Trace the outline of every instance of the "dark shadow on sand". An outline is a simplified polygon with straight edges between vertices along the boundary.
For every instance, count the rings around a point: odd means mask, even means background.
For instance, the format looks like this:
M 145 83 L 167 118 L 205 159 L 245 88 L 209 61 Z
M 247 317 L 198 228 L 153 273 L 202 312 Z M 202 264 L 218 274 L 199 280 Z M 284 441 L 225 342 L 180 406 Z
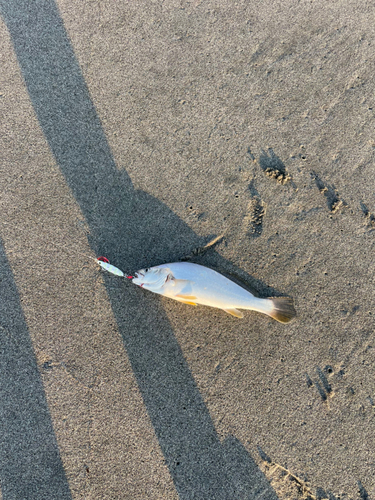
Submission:
M 134 190 L 127 173 L 118 171 L 55 3 L 51 0 L 33 2 L 0 0 L 1 12 L 9 30 L 28 91 L 41 127 L 60 168 L 90 227 L 90 244 L 96 254 L 105 255 L 115 264 L 127 271 L 178 259 L 204 243 L 192 230 L 163 204 L 146 193 Z M 107 287 L 114 313 L 140 390 L 175 486 L 181 499 L 218 500 L 244 500 L 258 498 L 277 499 L 276 494 L 240 442 L 233 437 L 221 442 L 158 297 L 123 282 L 116 287 Z M 212 258 L 218 268 L 232 270 L 216 253 Z M 108 276 L 108 283 L 113 283 L 113 278 Z
M 27 326 L 23 314 L 20 300 L 11 270 L 0 241 L 0 410 L 0 476 L 2 500 L 34 499 L 45 500 L 55 499 L 68 500 L 72 498 L 61 460 L 43 387 Z

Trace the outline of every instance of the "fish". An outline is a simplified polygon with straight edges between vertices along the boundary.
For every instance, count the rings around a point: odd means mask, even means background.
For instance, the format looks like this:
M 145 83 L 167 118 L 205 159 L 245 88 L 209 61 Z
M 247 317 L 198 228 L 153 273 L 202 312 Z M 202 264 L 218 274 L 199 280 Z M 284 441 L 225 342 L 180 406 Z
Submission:
M 204 305 L 220 309 L 238 318 L 243 318 L 242 310 L 251 310 L 265 314 L 282 323 L 289 323 L 296 315 L 292 298 L 284 297 L 258 298 L 248 291 L 231 280 L 214 270 L 198 264 L 187 262 L 175 262 L 143 269 L 135 273 L 132 282 L 142 288 L 189 305 Z

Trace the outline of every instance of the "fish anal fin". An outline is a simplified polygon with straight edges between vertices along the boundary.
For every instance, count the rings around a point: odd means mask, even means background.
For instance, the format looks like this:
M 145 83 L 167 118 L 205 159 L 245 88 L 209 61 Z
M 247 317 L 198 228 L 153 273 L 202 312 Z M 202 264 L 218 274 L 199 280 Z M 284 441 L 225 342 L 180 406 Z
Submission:
M 184 300 L 195 300 L 197 297 L 196 296 L 180 294 L 177 294 L 176 297 L 178 297 Z
M 243 318 L 244 316 L 242 312 L 234 308 L 230 309 L 224 309 L 224 311 L 231 315 L 236 317 L 239 318 Z

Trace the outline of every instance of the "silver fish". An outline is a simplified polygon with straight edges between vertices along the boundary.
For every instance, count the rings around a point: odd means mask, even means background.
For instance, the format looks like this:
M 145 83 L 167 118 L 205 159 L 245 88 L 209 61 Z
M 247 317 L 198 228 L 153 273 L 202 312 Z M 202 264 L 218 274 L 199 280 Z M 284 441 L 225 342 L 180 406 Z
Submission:
M 243 314 L 239 309 L 251 310 L 263 313 L 282 323 L 286 323 L 296 316 L 292 298 L 281 297 L 264 299 L 256 297 L 243 288 L 214 270 L 197 264 L 186 262 L 176 262 L 139 270 L 131 282 L 155 293 L 195 306 L 199 304 L 221 309 L 234 316 L 242 318 Z

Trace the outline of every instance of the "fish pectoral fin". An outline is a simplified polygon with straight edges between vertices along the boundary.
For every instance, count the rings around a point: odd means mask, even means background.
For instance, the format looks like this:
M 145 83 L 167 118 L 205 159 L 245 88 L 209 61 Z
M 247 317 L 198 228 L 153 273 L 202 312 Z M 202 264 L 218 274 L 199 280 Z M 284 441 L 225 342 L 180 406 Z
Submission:
M 244 316 L 242 312 L 234 308 L 230 309 L 224 309 L 224 311 L 231 315 L 239 318 L 243 318 Z
M 193 283 L 189 280 L 175 279 L 171 274 L 171 278 L 169 278 L 169 280 L 171 285 L 174 286 L 178 285 L 183 286 L 187 285 L 189 283 Z
M 180 294 L 177 294 L 176 297 L 178 297 L 184 300 L 196 300 L 197 298 L 196 296 Z

